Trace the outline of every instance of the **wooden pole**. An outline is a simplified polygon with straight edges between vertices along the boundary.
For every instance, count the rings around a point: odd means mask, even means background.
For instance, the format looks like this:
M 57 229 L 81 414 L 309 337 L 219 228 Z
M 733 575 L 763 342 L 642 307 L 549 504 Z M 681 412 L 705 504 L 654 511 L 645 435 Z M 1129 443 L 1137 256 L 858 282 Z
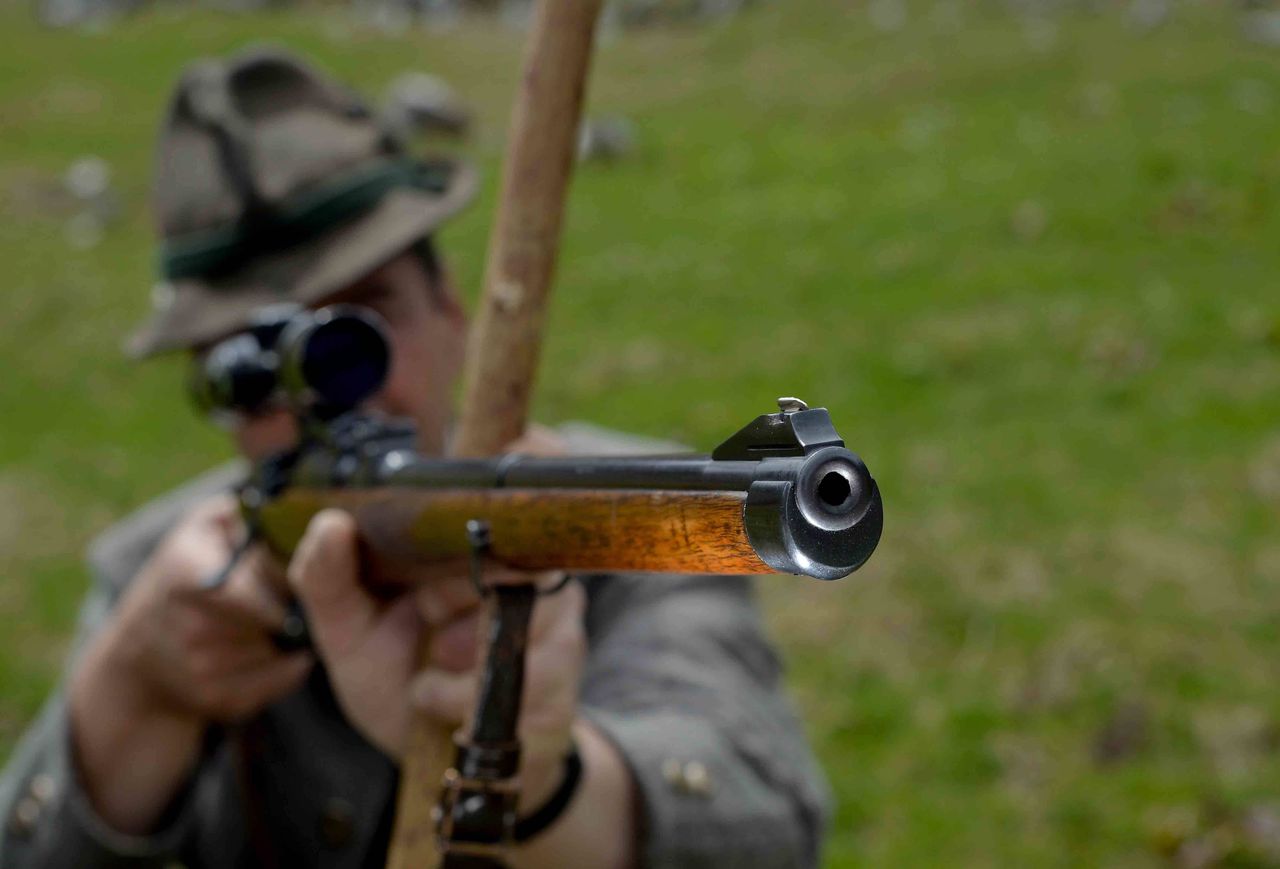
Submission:
M 469 338 L 463 381 L 463 405 L 451 452 L 459 456 L 494 455 L 523 433 L 540 349 L 542 331 L 559 241 L 564 205 L 573 162 L 593 36 L 601 0 L 540 0 L 535 11 L 518 95 L 514 108 L 497 213 L 488 251 L 482 295 Z M 420 715 L 412 721 L 402 771 L 395 829 L 387 869 L 433 869 L 441 864 L 432 813 L 437 803 L 441 781 L 454 756 L 450 733 Z

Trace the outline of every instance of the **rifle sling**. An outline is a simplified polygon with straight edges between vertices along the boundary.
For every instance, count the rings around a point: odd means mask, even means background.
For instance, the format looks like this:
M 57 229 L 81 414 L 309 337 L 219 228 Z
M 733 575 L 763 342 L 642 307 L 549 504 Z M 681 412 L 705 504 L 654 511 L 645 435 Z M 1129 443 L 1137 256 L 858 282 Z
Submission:
M 537 592 L 533 585 L 491 587 L 490 594 L 493 609 L 489 624 L 486 661 L 481 677 L 476 713 L 470 736 L 458 739 L 454 765 L 446 774 L 442 795 L 438 832 L 444 857 L 443 869 L 501 869 L 506 865 L 501 858 L 503 847 L 513 840 L 519 791 L 518 774 L 520 755 L 517 727 L 524 677 L 525 654 L 531 615 Z

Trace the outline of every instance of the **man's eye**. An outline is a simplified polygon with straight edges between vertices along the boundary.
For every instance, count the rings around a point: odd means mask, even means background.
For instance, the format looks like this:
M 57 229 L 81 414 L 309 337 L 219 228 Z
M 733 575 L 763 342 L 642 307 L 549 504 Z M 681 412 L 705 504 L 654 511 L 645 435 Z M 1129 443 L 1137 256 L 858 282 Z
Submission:
M 385 302 L 394 297 L 393 291 L 388 287 L 380 285 L 375 285 L 362 294 L 354 301 L 358 304 L 363 304 L 371 307 L 379 303 Z
M 398 306 L 395 298 L 389 295 L 374 300 L 370 300 L 366 305 L 380 315 L 390 323 L 395 320 Z

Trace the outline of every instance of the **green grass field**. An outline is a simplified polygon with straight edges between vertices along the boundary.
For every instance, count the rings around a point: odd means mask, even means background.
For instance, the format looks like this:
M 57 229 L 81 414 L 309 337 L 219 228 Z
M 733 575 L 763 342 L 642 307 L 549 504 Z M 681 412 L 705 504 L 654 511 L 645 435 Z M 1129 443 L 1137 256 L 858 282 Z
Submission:
M 866 570 L 840 584 L 769 580 L 763 596 L 796 693 L 839 800 L 828 866 L 1158 866 L 1185 835 L 1184 865 L 1260 866 L 1280 862 L 1263 834 L 1280 816 L 1280 468 L 1280 53 L 1243 43 L 1230 9 L 1188 4 L 1158 33 L 1135 34 L 1117 8 L 1031 26 L 988 6 L 915 6 L 905 30 L 878 34 L 861 4 L 797 0 L 763 5 L 722 28 L 648 31 L 605 44 L 593 75 L 592 110 L 629 114 L 641 130 L 635 160 L 583 169 L 576 182 L 537 404 L 541 420 L 584 419 L 709 447 L 785 393 L 823 404 L 881 481 L 888 517 L 882 547 Z M 57 676 L 86 580 L 78 560 L 83 544 L 122 513 L 229 453 L 219 437 L 185 407 L 178 364 L 132 365 L 118 355 L 119 340 L 147 308 L 151 255 L 146 199 L 153 132 L 170 81 L 188 58 L 269 39 L 312 54 L 341 75 L 376 91 L 401 70 L 420 66 L 449 78 L 478 108 L 482 125 L 472 151 L 489 172 L 481 205 L 443 236 L 466 286 L 477 285 L 520 36 L 479 25 L 451 34 L 382 35 L 329 10 L 239 16 L 160 9 L 101 33 L 45 32 L 12 2 L 0 9 L 0 631 L 0 756 L 7 752 Z M 124 215 L 91 250 L 70 246 L 59 178 L 72 159 L 93 152 L 112 162 Z M 1198 847 L 1210 863 L 1185 862 Z

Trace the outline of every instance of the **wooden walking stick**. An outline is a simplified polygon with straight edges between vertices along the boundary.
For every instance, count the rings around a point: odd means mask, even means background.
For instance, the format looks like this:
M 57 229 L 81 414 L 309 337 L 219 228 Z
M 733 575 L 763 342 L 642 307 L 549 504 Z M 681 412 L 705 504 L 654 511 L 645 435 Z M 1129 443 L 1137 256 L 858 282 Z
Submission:
M 460 457 L 496 454 L 524 431 L 560 234 L 565 199 L 572 168 L 583 96 L 600 0 L 540 0 L 535 11 L 519 92 L 513 112 L 497 214 L 489 245 L 482 295 L 469 339 L 461 417 L 451 451 Z M 452 734 L 420 715 L 412 720 L 402 770 L 395 829 L 387 869 L 427 869 L 441 864 L 432 813 L 439 797 L 442 778 L 453 758 Z

